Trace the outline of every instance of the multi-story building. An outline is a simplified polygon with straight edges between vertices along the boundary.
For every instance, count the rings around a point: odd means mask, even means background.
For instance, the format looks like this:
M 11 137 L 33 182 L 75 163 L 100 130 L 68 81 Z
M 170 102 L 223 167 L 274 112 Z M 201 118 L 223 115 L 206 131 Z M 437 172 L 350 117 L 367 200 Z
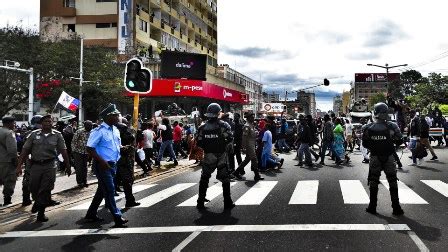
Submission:
M 261 110 L 261 104 L 263 100 L 262 92 L 263 84 L 254 80 L 247 76 L 231 68 L 230 68 L 228 64 L 222 64 L 217 67 L 217 76 L 218 76 L 227 80 L 235 83 L 239 85 L 244 85 L 247 100 L 247 104 L 243 106 L 243 112 L 252 112 L 256 114 Z
M 280 94 L 274 93 L 270 93 L 272 94 L 265 92 L 262 93 L 263 97 L 263 101 L 267 103 L 269 103 L 278 102 L 280 99 Z
M 196 109 L 203 112 L 210 102 L 219 102 L 225 111 L 229 111 L 235 108 L 241 109 L 246 100 L 245 85 L 227 80 L 216 75 L 217 59 L 217 0 L 40 0 L 40 33 L 43 40 L 57 41 L 61 39 L 68 39 L 83 36 L 85 46 L 100 45 L 116 49 L 119 62 L 124 62 L 133 56 L 139 56 L 144 64 L 153 72 L 153 88 L 149 94 L 141 95 L 142 101 L 142 112 L 144 116 L 151 116 L 157 110 L 166 109 L 167 105 L 174 102 L 188 113 Z M 206 55 L 206 80 L 187 80 L 180 77 L 176 79 L 161 78 L 161 62 L 160 55 L 163 50 L 196 53 Z
M 343 114 L 347 114 L 349 113 L 350 103 L 350 91 L 344 91 L 342 94 L 342 112 Z
M 308 115 L 308 114 L 314 116 L 316 115 L 316 105 L 315 94 L 314 92 L 310 92 L 300 91 L 298 92 L 297 93 L 297 97 L 296 101 L 298 101 L 302 106 L 301 105 L 302 111 L 301 109 L 300 113 L 304 113 Z
M 333 98 L 333 111 L 337 117 L 338 116 L 341 114 L 342 114 L 342 99 L 340 95 L 338 95 Z
M 71 38 L 75 36 L 83 36 L 85 45 L 101 45 L 117 49 L 119 54 L 139 55 L 148 60 L 153 59 L 157 60 L 162 49 L 167 49 L 206 54 L 210 73 L 214 73 L 214 69 L 217 65 L 217 0 L 40 0 L 40 33 L 42 38 L 46 40 L 55 40 Z
M 390 82 L 396 81 L 400 79 L 400 73 L 389 73 L 386 77 L 386 73 L 355 73 L 355 82 L 351 86 L 352 97 L 355 101 L 359 100 L 363 97 L 368 103 L 371 96 L 378 93 L 387 93 L 388 91 L 387 83 Z

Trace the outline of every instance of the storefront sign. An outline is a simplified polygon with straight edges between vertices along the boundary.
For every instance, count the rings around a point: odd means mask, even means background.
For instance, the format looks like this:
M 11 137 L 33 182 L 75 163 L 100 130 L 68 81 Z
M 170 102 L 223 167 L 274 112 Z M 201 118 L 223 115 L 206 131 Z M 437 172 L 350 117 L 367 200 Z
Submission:
M 141 97 L 165 97 L 163 96 L 172 97 L 201 97 L 225 101 L 236 103 L 246 103 L 246 94 L 238 91 L 222 87 L 208 82 L 196 80 L 163 79 L 154 79 L 152 89 L 149 94 L 141 95 Z

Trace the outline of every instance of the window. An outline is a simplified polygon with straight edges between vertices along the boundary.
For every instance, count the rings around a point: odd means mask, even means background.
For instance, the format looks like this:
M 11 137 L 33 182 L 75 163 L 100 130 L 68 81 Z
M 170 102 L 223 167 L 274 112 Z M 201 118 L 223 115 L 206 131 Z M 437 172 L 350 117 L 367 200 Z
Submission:
M 117 2 L 117 0 L 96 0 L 96 2 Z
M 147 22 L 141 19 L 139 19 L 139 29 L 145 32 L 147 32 Z
M 76 32 L 76 28 L 75 30 L 76 25 L 74 24 L 68 24 L 67 27 L 67 31 L 70 32 Z
M 96 23 L 96 28 L 105 28 L 116 27 L 116 24 L 117 23 Z M 113 26 L 114 24 L 115 26 Z

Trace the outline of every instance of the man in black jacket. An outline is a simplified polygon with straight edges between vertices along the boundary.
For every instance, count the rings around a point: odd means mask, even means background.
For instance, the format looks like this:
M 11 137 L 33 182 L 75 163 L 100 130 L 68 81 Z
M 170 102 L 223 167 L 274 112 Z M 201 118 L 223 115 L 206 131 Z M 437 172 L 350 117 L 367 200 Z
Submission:
M 305 118 L 302 114 L 299 117 L 300 123 L 298 136 L 300 141 L 299 154 L 299 162 L 297 166 L 302 166 L 303 164 L 303 156 L 305 153 L 305 164 L 308 166 L 312 167 L 313 165 L 311 158 L 310 147 L 311 143 L 312 145 L 312 140 L 311 131 Z

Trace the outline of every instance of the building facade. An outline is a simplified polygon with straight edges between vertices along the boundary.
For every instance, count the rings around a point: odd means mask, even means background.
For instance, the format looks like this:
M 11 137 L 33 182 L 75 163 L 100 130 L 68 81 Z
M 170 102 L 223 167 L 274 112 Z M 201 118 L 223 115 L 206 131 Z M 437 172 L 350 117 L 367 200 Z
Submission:
M 355 81 L 351 85 L 351 91 L 352 99 L 356 101 L 361 100 L 363 97 L 368 103 L 371 96 L 378 93 L 382 93 L 386 94 L 388 91 L 387 82 L 399 81 L 400 77 L 400 73 L 389 73 L 386 77 L 386 73 L 355 73 Z
M 344 114 L 348 114 L 349 112 L 350 107 L 351 95 L 350 91 L 344 91 L 341 96 L 342 96 L 342 113 Z
M 261 103 L 263 102 L 263 98 L 262 94 L 263 84 L 254 80 L 247 76 L 231 68 L 230 68 L 228 64 L 224 64 L 217 67 L 217 76 L 219 77 L 235 83 L 239 85 L 244 85 L 245 91 L 247 98 L 247 103 L 243 107 L 243 112 L 252 112 L 256 114 L 260 111 L 261 107 Z
M 300 104 L 301 104 L 299 111 L 299 113 L 304 113 L 307 115 L 312 115 L 313 117 L 316 116 L 316 105 L 315 94 L 314 92 L 310 92 L 300 91 L 301 92 L 297 92 L 297 97 L 296 101 Z
M 280 99 L 280 94 L 274 93 L 268 94 L 270 93 L 263 92 L 262 94 L 263 98 L 263 102 L 267 103 L 271 103 L 278 102 Z
M 334 112 L 336 116 L 340 116 L 343 112 L 342 111 L 342 97 L 339 95 L 338 95 L 333 98 L 333 112 Z
M 118 54 L 133 55 L 140 55 L 146 61 L 159 59 L 159 54 L 163 49 L 184 51 L 194 53 L 206 54 L 208 66 L 207 71 L 213 74 L 217 63 L 217 0 L 40 0 L 40 33 L 42 39 L 54 41 L 82 36 L 86 45 L 100 45 L 117 49 Z M 154 72 L 157 78 L 157 71 Z

